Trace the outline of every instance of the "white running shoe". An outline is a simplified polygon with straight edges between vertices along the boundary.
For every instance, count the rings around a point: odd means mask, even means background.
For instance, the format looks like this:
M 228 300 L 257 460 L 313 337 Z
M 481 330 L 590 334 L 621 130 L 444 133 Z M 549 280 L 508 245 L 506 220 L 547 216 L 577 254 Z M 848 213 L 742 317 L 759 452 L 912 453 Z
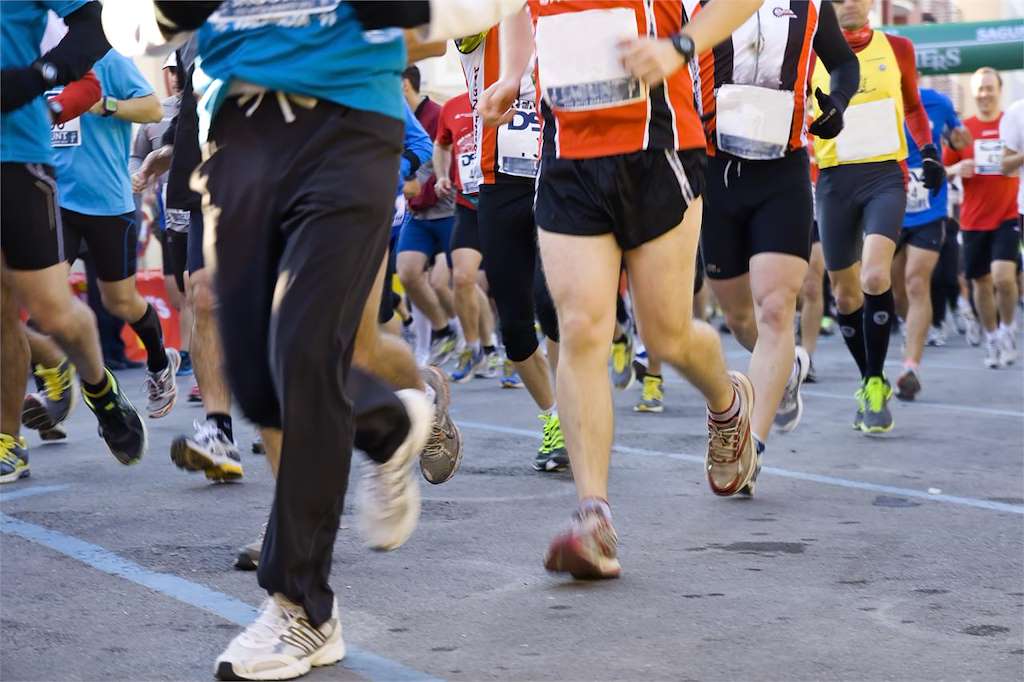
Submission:
M 947 337 L 945 329 L 941 327 L 931 326 L 928 333 L 926 345 L 932 347 L 944 347 L 947 343 Z
M 807 377 L 810 366 L 810 358 L 806 350 L 800 346 L 796 346 L 794 362 L 794 368 L 788 381 L 774 419 L 775 426 L 782 432 L 791 432 L 796 428 L 802 418 L 803 404 L 800 390 Z
M 999 335 L 999 364 L 1004 367 L 1014 364 L 1018 356 L 1016 341 L 1014 334 L 1014 326 L 1001 328 Z
M 967 322 L 966 340 L 970 346 L 975 347 L 980 346 L 983 338 L 982 329 L 980 323 L 972 316 Z
M 985 354 L 984 363 L 985 367 L 992 369 L 997 369 L 1001 366 L 1000 359 L 1000 341 L 994 334 L 985 340 Z
M 173 348 L 166 348 L 167 366 L 159 372 L 147 372 L 145 383 L 148 398 L 147 413 L 151 419 L 159 418 L 168 414 L 174 405 L 177 397 L 176 375 L 181 362 L 180 354 Z
M 386 463 L 366 462 L 357 488 L 357 526 L 371 548 L 383 551 L 393 550 L 402 545 L 411 535 L 417 524 L 420 512 L 420 495 L 418 479 L 413 472 L 413 464 L 424 448 L 432 429 L 434 407 L 423 392 L 415 389 L 403 389 L 396 393 L 405 405 L 410 421 L 410 429 L 406 438 Z
M 343 659 L 346 652 L 335 599 L 330 619 L 318 627 L 312 626 L 303 607 L 292 602 L 279 593 L 264 601 L 256 620 L 232 640 L 225 651 L 216 659 L 214 674 L 218 680 L 289 680 L 305 675 L 315 666 L 331 665 Z

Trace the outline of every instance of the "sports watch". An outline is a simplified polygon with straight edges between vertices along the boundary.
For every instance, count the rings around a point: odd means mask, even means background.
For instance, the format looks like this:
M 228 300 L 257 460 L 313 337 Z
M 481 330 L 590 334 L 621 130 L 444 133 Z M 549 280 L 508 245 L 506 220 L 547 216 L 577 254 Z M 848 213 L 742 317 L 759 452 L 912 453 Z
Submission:
M 675 34 L 670 37 L 673 46 L 678 53 L 688 62 L 694 58 L 695 46 L 693 39 L 684 33 L 680 32 Z
M 117 113 L 118 109 L 118 101 L 116 98 L 109 96 L 104 96 L 102 102 L 103 112 L 102 117 L 110 117 Z
M 35 61 L 31 67 L 38 71 L 48 87 L 52 86 L 57 83 L 58 73 L 57 66 L 47 62 Z

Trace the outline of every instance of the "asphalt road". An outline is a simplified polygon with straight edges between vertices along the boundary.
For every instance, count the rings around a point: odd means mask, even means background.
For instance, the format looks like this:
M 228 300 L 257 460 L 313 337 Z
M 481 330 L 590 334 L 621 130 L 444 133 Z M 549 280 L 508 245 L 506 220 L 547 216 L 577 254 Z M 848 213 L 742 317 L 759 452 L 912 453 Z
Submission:
M 466 435 L 466 454 L 460 474 L 443 486 L 424 485 L 423 516 L 415 536 L 397 552 L 381 555 L 364 549 L 345 515 L 336 546 L 333 579 L 350 654 L 343 664 L 313 672 L 311 680 L 967 680 L 1020 680 L 1024 674 L 1024 380 L 1020 365 L 1002 372 L 983 369 L 980 352 L 955 339 L 950 347 L 927 350 L 919 402 L 894 405 L 896 429 L 887 437 L 869 438 L 850 430 L 854 368 L 839 338 L 823 339 L 815 359 L 820 383 L 806 387 L 804 421 L 794 434 L 771 436 L 756 499 L 719 499 L 709 493 L 700 467 L 705 438 L 703 406 L 695 391 L 677 378 L 669 378 L 663 415 L 637 415 L 630 410 L 639 390 L 616 394 L 616 453 L 613 459 L 612 502 L 620 538 L 621 580 L 586 584 L 547 575 L 540 564 L 548 540 L 566 524 L 575 502 L 570 476 L 536 474 L 529 467 L 540 427 L 525 391 L 498 390 L 497 381 L 477 380 L 454 389 L 455 414 Z M 137 467 L 124 468 L 106 454 L 82 405 L 70 418 L 67 443 L 43 445 L 31 434 L 33 476 L 0 490 L 0 676 L 4 680 L 210 680 L 214 659 L 263 598 L 253 575 L 231 569 L 236 547 L 257 537 L 272 497 L 272 480 L 262 457 L 244 454 L 245 482 L 218 486 L 177 470 L 168 459 L 169 442 L 202 412 L 181 403 L 166 419 L 149 422 L 150 452 Z M 122 382 L 141 405 L 141 371 L 121 373 Z M 727 338 L 730 364 L 743 368 L 747 356 Z M 246 453 L 254 431 L 239 422 L 236 433 Z

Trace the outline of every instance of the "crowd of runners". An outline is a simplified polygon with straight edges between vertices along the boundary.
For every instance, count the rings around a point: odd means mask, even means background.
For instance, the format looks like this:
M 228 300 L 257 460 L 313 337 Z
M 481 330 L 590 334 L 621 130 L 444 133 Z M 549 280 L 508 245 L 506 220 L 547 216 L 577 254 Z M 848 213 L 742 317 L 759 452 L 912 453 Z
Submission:
M 261 438 L 244 446 L 265 453 L 278 483 L 263 537 L 241 539 L 237 567 L 255 570 L 268 596 L 256 622 L 233 640 L 214 665 L 219 679 L 289 679 L 344 657 L 338 608 L 327 578 L 354 448 L 367 456 L 358 483 L 357 524 L 372 549 L 393 550 L 410 538 L 420 514 L 419 476 L 439 485 L 456 475 L 463 457 L 462 435 L 449 413 L 453 385 L 482 380 L 522 392 L 538 411 L 541 444 L 528 466 L 543 474 L 570 469 L 580 501 L 566 530 L 551 541 L 543 566 L 585 580 L 620 574 L 608 481 L 614 424 L 612 390 L 635 390 L 636 412 L 662 413 L 666 365 L 690 382 L 707 400 L 706 482 L 715 496 L 754 495 L 769 439 L 798 427 L 818 336 L 839 329 L 861 383 L 851 402 L 854 429 L 870 435 L 893 430 L 892 397 L 912 402 L 925 389 L 924 351 L 962 333 L 988 368 L 1015 363 L 1020 299 L 1024 100 L 1003 110 L 1001 74 L 988 67 L 974 73 L 969 84 L 978 114 L 961 121 L 948 96 L 919 86 L 912 43 L 869 26 L 870 0 L 433 0 L 429 2 L 107 2 L 5 2 L 2 11 L 2 399 L 0 483 L 15 483 L 31 472 L 25 430 L 57 440 L 78 396 L 96 416 L 100 436 L 121 464 L 135 464 L 147 451 L 146 420 L 166 417 L 181 399 L 175 377 L 195 375 L 189 400 L 201 403 L 205 416 L 173 441 L 168 456 L 177 467 L 222 482 L 245 477 L 231 409 L 258 427 Z M 69 265 L 87 257 L 104 311 L 130 326 L 146 348 L 145 415 L 137 410 L 105 363 L 95 316 L 68 287 Z M 179 310 L 181 349 L 166 346 L 159 317 L 135 287 L 139 230 L 151 230 L 160 240 L 167 300 Z M 467 90 L 440 105 L 426 96 L 416 60 L 444 54 L 451 41 L 462 63 Z M 114 43 L 124 54 L 163 50 L 165 100 Z M 723 331 L 751 353 L 746 371 L 729 371 L 722 348 Z M 902 370 L 886 372 L 890 341 L 902 334 Z

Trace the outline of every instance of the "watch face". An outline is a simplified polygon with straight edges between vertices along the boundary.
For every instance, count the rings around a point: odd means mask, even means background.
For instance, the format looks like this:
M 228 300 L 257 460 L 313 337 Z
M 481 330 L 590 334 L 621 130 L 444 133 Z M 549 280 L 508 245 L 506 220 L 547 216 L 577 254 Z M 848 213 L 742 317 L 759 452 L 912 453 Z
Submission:
M 47 63 L 42 65 L 41 72 L 45 80 L 52 83 L 57 80 L 57 70 L 55 66 L 51 64 Z

